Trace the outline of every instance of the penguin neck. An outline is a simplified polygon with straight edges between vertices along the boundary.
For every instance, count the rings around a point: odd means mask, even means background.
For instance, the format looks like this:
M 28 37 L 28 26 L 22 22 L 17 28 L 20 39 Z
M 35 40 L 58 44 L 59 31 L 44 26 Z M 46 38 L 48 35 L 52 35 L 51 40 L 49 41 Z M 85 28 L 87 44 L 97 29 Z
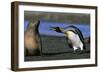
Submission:
M 62 32 L 61 28 L 56 28 L 55 31 L 61 33 L 62 33 Z

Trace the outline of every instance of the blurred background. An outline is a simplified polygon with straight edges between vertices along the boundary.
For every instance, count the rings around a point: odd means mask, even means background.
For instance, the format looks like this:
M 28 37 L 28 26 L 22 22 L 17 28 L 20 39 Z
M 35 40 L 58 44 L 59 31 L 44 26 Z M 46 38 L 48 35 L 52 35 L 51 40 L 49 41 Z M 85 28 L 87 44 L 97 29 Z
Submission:
M 24 15 L 26 20 L 32 20 L 33 21 L 38 20 L 42 20 L 56 22 L 61 22 L 72 23 L 76 23 L 74 24 L 78 23 L 79 25 L 79 23 L 84 24 L 89 24 L 90 22 L 90 15 L 88 14 L 74 13 L 67 13 L 53 12 L 41 12 L 37 11 L 39 12 L 35 11 L 24 11 Z

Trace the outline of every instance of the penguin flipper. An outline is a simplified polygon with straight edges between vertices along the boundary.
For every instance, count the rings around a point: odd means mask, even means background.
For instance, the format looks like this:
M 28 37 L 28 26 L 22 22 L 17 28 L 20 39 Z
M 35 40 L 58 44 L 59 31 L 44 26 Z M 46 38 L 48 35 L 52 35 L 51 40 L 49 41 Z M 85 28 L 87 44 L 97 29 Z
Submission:
M 71 48 L 73 48 L 72 42 L 68 39 L 68 46 Z

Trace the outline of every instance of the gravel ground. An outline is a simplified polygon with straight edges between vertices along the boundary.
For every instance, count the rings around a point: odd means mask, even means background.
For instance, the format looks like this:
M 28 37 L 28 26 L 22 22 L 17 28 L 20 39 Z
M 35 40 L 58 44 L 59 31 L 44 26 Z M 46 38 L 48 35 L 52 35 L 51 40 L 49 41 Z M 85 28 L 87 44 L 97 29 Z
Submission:
M 56 60 L 71 59 L 85 59 L 90 58 L 90 44 L 89 43 L 85 43 L 86 45 L 86 51 L 85 51 L 82 53 L 76 52 L 78 53 L 73 53 L 73 49 L 68 47 L 66 38 L 65 37 L 61 37 L 51 36 L 53 37 L 49 36 L 45 36 L 43 35 L 41 36 L 42 46 L 42 55 L 38 56 L 25 56 L 24 59 L 26 61 L 35 61 L 50 60 Z

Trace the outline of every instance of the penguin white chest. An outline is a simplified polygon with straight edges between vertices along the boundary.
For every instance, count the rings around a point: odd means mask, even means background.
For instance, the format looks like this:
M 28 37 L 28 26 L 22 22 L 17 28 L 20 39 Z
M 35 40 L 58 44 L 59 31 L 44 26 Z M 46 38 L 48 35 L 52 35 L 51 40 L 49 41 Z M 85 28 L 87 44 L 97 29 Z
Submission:
M 80 47 L 80 46 L 82 43 L 77 33 L 76 35 L 74 32 L 70 31 L 67 32 L 68 36 L 67 34 L 69 41 L 70 39 L 74 47 Z

